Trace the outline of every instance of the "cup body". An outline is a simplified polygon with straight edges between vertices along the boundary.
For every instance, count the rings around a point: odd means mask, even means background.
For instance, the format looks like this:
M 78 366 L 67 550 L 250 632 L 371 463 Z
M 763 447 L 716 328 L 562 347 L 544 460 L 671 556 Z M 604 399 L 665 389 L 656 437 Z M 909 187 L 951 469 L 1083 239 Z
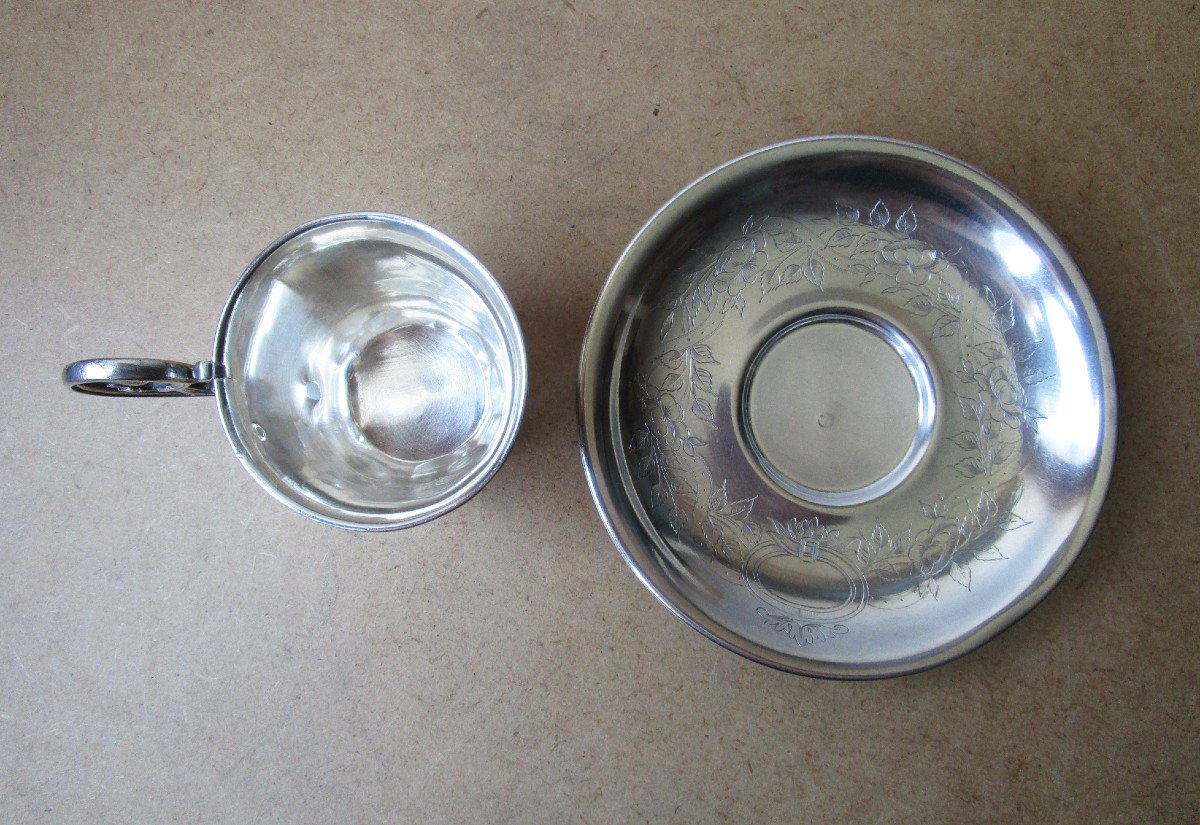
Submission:
M 76 390 L 137 396 L 215 394 L 224 430 L 239 460 L 264 489 L 293 509 L 322 523 L 359 530 L 391 530 L 427 521 L 463 503 L 490 479 L 511 449 L 522 417 L 527 383 L 525 351 L 519 323 L 503 290 L 482 264 L 451 238 L 415 220 L 379 213 L 355 213 L 322 218 L 292 230 L 265 249 L 240 276 L 219 318 L 212 361 L 195 365 L 127 359 L 81 362 L 68 366 L 63 378 Z

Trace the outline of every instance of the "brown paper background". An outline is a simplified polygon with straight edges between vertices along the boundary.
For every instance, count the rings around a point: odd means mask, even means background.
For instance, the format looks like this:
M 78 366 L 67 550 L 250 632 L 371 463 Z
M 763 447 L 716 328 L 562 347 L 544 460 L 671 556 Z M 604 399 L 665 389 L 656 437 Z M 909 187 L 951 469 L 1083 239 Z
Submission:
M 5 3 L 0 17 L 0 341 L 5 362 L 0 408 L 0 817 L 5 822 L 581 822 L 1193 822 L 1200 813 L 1197 639 L 1197 407 L 1200 397 L 1200 201 L 1198 190 L 1200 12 L 1194 3 L 494 3 Z M 830 683 L 769 671 L 705 641 L 662 608 L 623 564 L 594 514 L 578 460 L 574 400 L 578 350 L 591 304 L 620 249 L 660 203 L 711 166 L 773 140 L 828 132 L 879 133 L 931 145 L 984 168 L 1018 192 L 1060 233 L 1090 280 L 1112 336 L 1120 383 L 1120 446 L 1110 497 L 1092 539 L 1062 585 L 1023 622 L 968 657 L 925 674 L 875 683 Z M 208 358 L 218 311 L 240 270 L 270 240 L 306 219 L 360 208 L 399 212 L 438 226 L 474 251 L 508 290 L 528 336 L 531 385 L 524 428 L 509 461 L 479 497 L 432 524 L 391 534 L 355 534 L 313 524 L 274 502 L 237 464 L 209 399 L 124 401 L 78 397 L 58 384 L 63 363 L 90 355 Z

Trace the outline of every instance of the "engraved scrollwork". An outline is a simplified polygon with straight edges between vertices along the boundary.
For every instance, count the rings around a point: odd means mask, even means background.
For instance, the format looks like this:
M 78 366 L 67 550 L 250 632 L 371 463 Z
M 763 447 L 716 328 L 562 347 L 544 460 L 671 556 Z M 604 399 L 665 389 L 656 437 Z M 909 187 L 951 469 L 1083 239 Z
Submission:
M 765 625 L 784 635 L 798 646 L 802 647 L 848 633 L 848 627 L 843 624 L 831 624 L 809 623 L 798 620 L 795 617 L 773 613 L 762 607 L 757 607 L 754 612 L 762 618 Z

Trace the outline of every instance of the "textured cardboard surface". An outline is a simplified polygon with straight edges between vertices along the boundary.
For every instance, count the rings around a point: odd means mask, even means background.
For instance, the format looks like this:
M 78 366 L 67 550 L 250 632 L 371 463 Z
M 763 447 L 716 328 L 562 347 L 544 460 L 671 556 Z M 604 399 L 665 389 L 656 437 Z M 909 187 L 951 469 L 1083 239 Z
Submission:
M 269 0 L 214 8 L 192 3 L 15 3 L 0 10 L 0 341 L 6 360 L 0 406 L 0 816 L 5 822 L 606 822 L 929 821 L 1192 822 L 1198 811 L 1197 463 L 1200 387 L 1200 203 L 1197 199 L 1200 11 L 1191 3 L 1068 3 L 492 3 L 300 5 Z M 967 658 L 919 676 L 875 683 L 833 684 L 772 672 L 715 647 L 668 614 L 623 565 L 591 507 L 577 453 L 574 389 L 578 348 L 591 304 L 620 249 L 661 201 L 717 163 L 774 140 L 827 132 L 878 133 L 926 143 L 985 168 L 1020 194 L 1062 235 L 1088 277 L 1107 321 L 1120 377 L 1120 447 L 1111 493 L 1092 540 L 1061 586 L 1020 624 Z M 312 217 L 359 208 L 401 212 L 440 227 L 481 257 L 508 290 L 528 335 L 531 382 L 525 425 L 510 460 L 480 496 L 439 521 L 407 531 L 367 536 L 323 527 L 289 512 L 257 487 L 227 448 L 212 400 L 101 400 L 68 394 L 57 378 L 64 362 L 94 355 L 206 358 L 220 305 L 241 269 L 273 237 Z

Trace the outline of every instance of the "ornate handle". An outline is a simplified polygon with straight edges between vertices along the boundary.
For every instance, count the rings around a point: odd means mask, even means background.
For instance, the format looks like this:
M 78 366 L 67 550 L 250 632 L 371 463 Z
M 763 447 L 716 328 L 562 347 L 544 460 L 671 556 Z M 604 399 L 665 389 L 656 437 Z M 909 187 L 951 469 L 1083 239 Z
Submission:
M 181 362 L 152 359 L 92 359 L 70 363 L 63 369 L 63 382 L 73 390 L 89 394 L 145 397 L 204 396 L 213 394 L 213 364 L 205 360 L 192 365 Z

